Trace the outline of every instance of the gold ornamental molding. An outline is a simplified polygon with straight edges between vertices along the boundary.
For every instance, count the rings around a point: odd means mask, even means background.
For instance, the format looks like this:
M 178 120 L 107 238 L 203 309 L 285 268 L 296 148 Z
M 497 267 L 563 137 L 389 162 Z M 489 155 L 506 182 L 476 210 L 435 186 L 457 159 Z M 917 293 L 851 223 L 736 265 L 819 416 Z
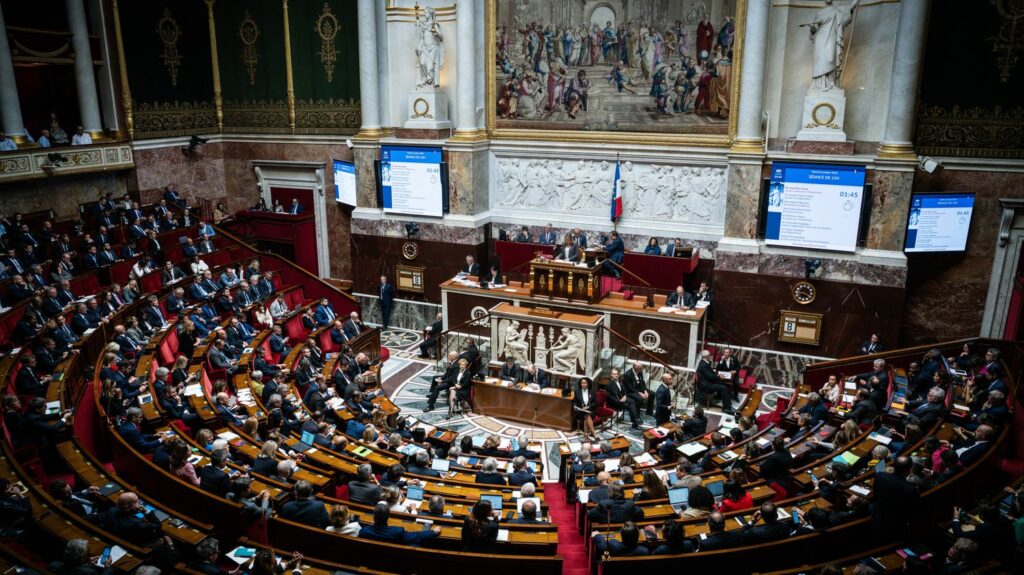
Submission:
M 486 0 L 485 41 L 485 104 L 487 136 L 491 139 L 578 142 L 602 144 L 649 144 L 653 141 L 663 144 L 669 144 L 725 148 L 733 144 L 738 124 L 740 81 L 742 75 L 744 38 L 748 0 L 736 0 L 735 26 L 732 63 L 733 67 L 730 90 L 730 113 L 725 134 L 656 132 L 624 132 L 542 129 L 497 128 L 496 91 L 496 50 L 497 0 Z
M 256 43 L 260 34 L 258 26 L 248 10 L 245 10 L 239 28 L 239 36 L 243 45 L 242 60 L 246 67 L 251 85 L 255 85 L 256 72 L 259 58 L 256 49 Z
M 177 86 L 178 74 L 183 57 L 178 50 L 177 46 L 181 36 L 181 29 L 177 22 L 173 17 L 169 8 L 165 6 L 162 17 L 158 21 L 156 30 L 164 46 L 163 53 L 161 57 L 170 77 L 172 86 Z
M 991 110 L 979 107 L 963 108 L 956 106 L 950 109 L 922 104 L 919 109 L 916 128 L 915 147 L 921 155 L 973 158 L 1024 159 L 1024 107 L 1008 109 L 997 107 Z
M 993 41 L 993 52 L 999 53 L 996 59 L 999 65 L 1001 83 L 1008 83 L 1024 48 L 1024 0 L 989 0 L 994 5 L 1001 21 L 1000 29 Z
M 120 82 L 122 91 L 121 98 L 121 102 L 125 119 L 125 123 L 128 139 L 134 139 L 134 123 L 132 101 L 128 77 L 119 11 L 119 4 L 118 0 L 113 0 L 113 9 L 114 29 L 118 58 Z
M 132 169 L 134 165 L 132 145 L 121 141 L 120 143 L 102 144 L 69 148 L 36 148 L 5 153 L 0 158 L 0 183 L 15 182 L 71 174 Z M 53 156 L 60 156 L 60 161 L 55 164 Z
M 337 60 L 337 51 L 335 47 L 335 41 L 338 31 L 338 21 L 327 2 L 325 2 L 321 13 L 315 20 L 314 29 L 321 40 L 321 50 L 317 52 L 323 65 L 328 83 L 332 83 L 333 79 L 334 67 Z
M 135 134 L 137 139 L 141 139 L 212 133 L 217 131 L 215 109 L 212 102 L 176 102 L 134 103 L 135 121 Z

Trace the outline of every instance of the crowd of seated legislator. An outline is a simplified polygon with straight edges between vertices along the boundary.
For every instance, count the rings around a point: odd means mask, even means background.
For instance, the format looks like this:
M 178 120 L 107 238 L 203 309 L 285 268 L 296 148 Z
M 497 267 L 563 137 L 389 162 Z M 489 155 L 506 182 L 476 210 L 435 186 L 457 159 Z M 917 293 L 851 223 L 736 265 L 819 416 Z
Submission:
M 59 299 L 70 284 L 49 283 L 32 294 L 41 317 L 28 320 L 12 391 L 4 397 L 4 425 L 12 448 L 34 447 L 47 471 L 58 473 L 66 466 L 65 435 L 75 416 L 46 402 L 61 381 L 50 374 L 102 325 L 111 337 L 95 360 L 98 403 L 117 437 L 154 467 L 200 495 L 236 504 L 239 526 L 277 522 L 361 541 L 510 556 L 516 540 L 502 531 L 552 528 L 538 475 L 541 456 L 524 436 L 512 443 L 493 434 L 478 441 L 468 435 L 442 445 L 426 441 L 426 425 L 390 412 L 370 358 L 348 346 L 368 329 L 356 312 L 338 315 L 326 297 L 291 306 L 276 274 L 261 272 L 259 257 L 207 266 L 197 247 L 186 270 L 168 252 L 192 248 L 188 241 L 137 256 L 158 263 L 127 284 Z M 968 346 L 951 358 L 934 349 L 904 367 L 877 360 L 866 373 L 836 373 L 821 385 L 804 383 L 777 419 L 758 417 L 750 396 L 737 407 L 736 426 L 710 428 L 701 404 L 687 417 L 659 417 L 659 429 L 669 431 L 638 454 L 621 437 L 581 444 L 565 461 L 566 493 L 578 493 L 578 529 L 591 535 L 584 545 L 614 561 L 646 556 L 674 559 L 812 538 L 857 522 L 866 522 L 892 542 L 911 542 L 913 512 L 934 490 L 962 476 L 989 454 L 1012 420 L 1010 386 L 997 348 L 978 351 Z M 137 573 L 183 566 L 202 573 L 227 572 L 218 540 L 208 536 L 185 547 L 170 535 L 150 492 L 100 495 L 99 487 L 54 480 L 45 485 L 53 504 L 75 510 L 82 522 L 149 551 Z M 929 572 L 957 573 L 1009 557 L 1021 541 L 1019 483 L 1005 514 L 989 503 L 972 516 L 956 508 L 950 529 L 957 537 Z M 639 364 L 604 382 L 635 421 L 642 408 L 653 416 L 663 406 Z M 4 522 L 33 534 L 23 491 L 4 485 Z M 440 364 L 443 371 L 457 373 L 475 365 L 480 352 L 468 343 Z M 435 381 L 430 406 L 443 393 L 449 402 L 461 401 L 458 376 Z M 72 538 L 56 570 L 70 572 L 83 563 L 82 544 Z M 86 270 L 92 252 L 60 253 L 60 263 Z M 153 343 L 175 336 L 176 352 L 156 363 Z M 486 496 L 495 491 L 521 504 L 506 514 Z M 157 294 L 142 290 L 138 280 L 160 274 Z M 733 364 L 728 355 L 705 358 L 723 372 Z M 736 388 L 714 391 L 731 409 Z M 304 555 L 285 557 L 282 565 L 298 570 Z M 453 495 L 444 483 L 457 483 L 469 497 Z M 292 320 L 303 329 L 298 337 L 283 327 Z M 288 549 L 311 556 L 322 550 L 312 547 Z M 870 341 L 866 353 L 880 352 L 879 341 Z M 138 311 L 127 317 L 118 311 L 134 304 Z M 332 473 L 324 461 L 339 462 Z

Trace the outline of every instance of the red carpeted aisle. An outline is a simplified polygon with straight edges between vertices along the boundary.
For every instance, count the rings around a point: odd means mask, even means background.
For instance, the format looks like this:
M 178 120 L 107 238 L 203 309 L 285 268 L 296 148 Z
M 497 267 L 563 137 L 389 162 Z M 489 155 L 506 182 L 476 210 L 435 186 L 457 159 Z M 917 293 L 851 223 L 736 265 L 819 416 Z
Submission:
M 544 484 L 545 500 L 548 505 L 549 514 L 553 522 L 558 525 L 558 543 L 557 552 L 563 559 L 563 575 L 585 575 L 589 573 L 587 557 L 583 537 L 577 532 L 575 510 L 574 505 L 565 503 L 565 489 L 559 482 Z

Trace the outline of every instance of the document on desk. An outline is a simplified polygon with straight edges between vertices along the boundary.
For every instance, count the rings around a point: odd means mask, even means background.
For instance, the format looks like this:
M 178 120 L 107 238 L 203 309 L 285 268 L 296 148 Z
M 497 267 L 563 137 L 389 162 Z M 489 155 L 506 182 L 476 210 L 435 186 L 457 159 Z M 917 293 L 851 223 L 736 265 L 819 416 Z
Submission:
M 676 449 L 678 451 L 687 457 L 691 457 L 699 453 L 701 453 L 707 450 L 707 447 L 699 443 L 694 442 L 682 445 Z
M 577 493 L 577 497 L 580 502 L 585 505 L 588 503 L 591 490 L 579 490 Z
M 641 467 L 646 467 L 655 465 L 657 463 L 653 456 L 649 453 L 644 453 L 635 457 L 634 460 L 635 464 Z
M 498 529 L 497 537 L 497 541 L 502 542 L 507 542 L 509 539 L 509 529 Z

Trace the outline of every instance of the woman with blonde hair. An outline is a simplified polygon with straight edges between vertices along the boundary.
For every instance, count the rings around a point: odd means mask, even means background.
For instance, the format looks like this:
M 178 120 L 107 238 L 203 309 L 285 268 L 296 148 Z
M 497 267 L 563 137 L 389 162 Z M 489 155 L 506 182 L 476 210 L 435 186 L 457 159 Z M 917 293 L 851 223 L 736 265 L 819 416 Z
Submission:
M 332 507 L 329 515 L 330 523 L 325 529 L 329 532 L 338 533 L 342 535 L 358 536 L 361 530 L 361 526 L 354 516 L 351 515 L 349 509 L 344 505 L 336 505 Z

